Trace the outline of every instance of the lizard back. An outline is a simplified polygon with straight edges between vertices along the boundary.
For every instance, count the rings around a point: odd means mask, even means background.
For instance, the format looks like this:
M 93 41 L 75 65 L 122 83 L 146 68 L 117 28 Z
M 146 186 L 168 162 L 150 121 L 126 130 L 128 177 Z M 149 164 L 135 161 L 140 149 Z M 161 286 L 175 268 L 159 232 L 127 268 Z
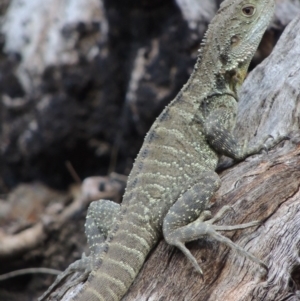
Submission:
M 170 207 L 184 192 L 186 187 L 190 187 L 195 183 L 198 174 L 216 168 L 219 155 L 209 147 L 201 130 L 201 125 L 194 121 L 192 112 L 194 108 L 184 99 L 188 96 L 183 90 L 175 99 L 161 114 L 146 136 L 144 143 L 137 157 L 129 177 L 126 190 L 124 196 L 120 215 L 116 224 L 109 233 L 106 243 L 106 249 L 98 263 L 98 267 L 92 272 L 89 278 L 90 284 L 95 283 L 95 287 L 89 286 L 86 294 L 90 293 L 91 300 L 97 300 L 93 297 L 96 293 L 98 300 L 118 300 L 117 297 L 123 296 L 135 278 L 143 264 L 147 255 L 161 236 L 163 219 Z M 202 204 L 204 209 L 207 204 Z

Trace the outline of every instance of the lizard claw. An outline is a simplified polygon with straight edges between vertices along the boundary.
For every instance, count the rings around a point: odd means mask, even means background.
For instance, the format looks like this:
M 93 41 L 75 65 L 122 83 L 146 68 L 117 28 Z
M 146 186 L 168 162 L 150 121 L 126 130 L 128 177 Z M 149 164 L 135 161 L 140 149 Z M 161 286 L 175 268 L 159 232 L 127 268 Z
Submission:
M 204 282 L 204 276 L 202 272 L 200 275 L 202 281 Z
M 194 266 L 196 270 L 199 274 L 201 278 L 202 281 L 204 281 L 204 275 L 202 270 L 198 264 L 197 265 L 196 267 L 194 264 Z
M 281 142 L 287 140 L 288 140 L 291 138 L 287 135 L 282 135 L 278 134 L 276 138 L 272 135 L 270 133 L 264 142 L 262 146 L 261 150 L 264 150 L 268 155 L 269 150 L 277 145 Z M 271 140 L 268 142 L 269 138 Z
M 236 213 L 236 210 L 232 207 L 234 206 L 229 206 L 228 210 L 230 210 L 234 213 Z

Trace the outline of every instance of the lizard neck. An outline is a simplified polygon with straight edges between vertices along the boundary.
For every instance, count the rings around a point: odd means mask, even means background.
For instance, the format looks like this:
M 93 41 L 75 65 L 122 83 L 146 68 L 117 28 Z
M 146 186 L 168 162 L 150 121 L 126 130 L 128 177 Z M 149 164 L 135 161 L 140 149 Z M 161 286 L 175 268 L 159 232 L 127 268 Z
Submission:
M 188 89 L 191 96 L 189 99 L 198 107 L 203 104 L 203 102 L 209 103 L 215 96 L 222 95 L 229 95 L 238 101 L 237 95 L 246 75 L 249 64 L 251 59 L 243 61 L 243 64 L 237 64 L 229 68 L 226 61 L 223 60 L 221 56 L 216 53 L 217 46 L 213 45 L 213 43 L 207 43 L 198 58 L 193 72 L 187 85 L 189 89 Z M 202 92 L 199 98 L 199 88 Z

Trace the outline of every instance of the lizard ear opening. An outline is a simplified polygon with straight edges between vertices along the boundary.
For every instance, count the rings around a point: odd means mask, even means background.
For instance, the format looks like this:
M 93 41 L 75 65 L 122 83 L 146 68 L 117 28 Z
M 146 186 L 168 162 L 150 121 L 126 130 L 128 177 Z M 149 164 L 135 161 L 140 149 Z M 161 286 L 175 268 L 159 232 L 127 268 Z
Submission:
M 239 36 L 238 35 L 234 35 L 233 37 L 232 35 L 230 42 L 232 46 L 234 46 L 238 44 L 239 44 L 240 40 Z
M 252 5 L 248 5 L 250 4 L 246 5 L 242 8 L 242 12 L 244 16 L 248 17 L 252 17 L 255 14 L 256 10 L 254 6 Z

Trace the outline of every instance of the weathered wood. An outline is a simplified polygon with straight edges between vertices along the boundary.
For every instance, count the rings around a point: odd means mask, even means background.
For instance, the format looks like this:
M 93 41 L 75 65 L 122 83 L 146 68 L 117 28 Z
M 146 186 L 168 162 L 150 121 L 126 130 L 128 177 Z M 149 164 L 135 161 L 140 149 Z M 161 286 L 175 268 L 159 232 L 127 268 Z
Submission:
M 214 212 L 224 205 L 229 204 L 233 206 L 234 211 L 227 214 L 221 224 L 236 224 L 256 220 L 263 220 L 262 226 L 256 228 L 225 234 L 238 244 L 265 261 L 270 266 L 267 276 L 254 264 L 211 239 L 204 240 L 190 244 L 191 251 L 200 262 L 204 272 L 204 280 L 198 275 L 180 252 L 168 246 L 162 241 L 150 256 L 124 301 L 145 300 L 215 300 L 231 301 L 242 300 L 299 300 L 300 296 L 300 253 L 300 189 L 300 146 L 300 135 L 295 133 L 290 134 L 291 140 L 281 143 L 267 154 L 256 155 L 222 173 L 222 185 L 213 208 Z M 255 136 L 254 143 L 270 134 L 275 137 L 279 134 L 285 134 L 299 129 L 300 69 L 300 16 L 288 26 L 270 57 L 250 74 L 245 83 L 241 92 L 240 108 L 236 132 L 246 140 Z

